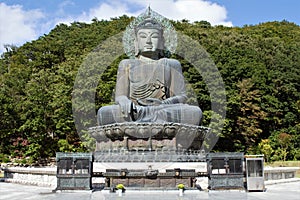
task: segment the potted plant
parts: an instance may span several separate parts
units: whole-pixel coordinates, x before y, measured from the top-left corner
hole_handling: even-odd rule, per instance
[[[185,188],[184,184],[181,183],[177,185],[177,187],[179,190],[179,196],[183,196],[183,193]]]
[[[118,196],[122,196],[122,193],[126,192],[125,191],[125,186],[122,184],[118,184],[116,187],[118,195]]]

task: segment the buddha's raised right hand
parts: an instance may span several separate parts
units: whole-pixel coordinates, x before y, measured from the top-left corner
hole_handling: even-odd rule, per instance
[[[121,111],[124,116],[124,117],[128,117],[130,114],[132,101],[130,100],[125,96],[119,96],[116,100],[118,104],[120,107]]]

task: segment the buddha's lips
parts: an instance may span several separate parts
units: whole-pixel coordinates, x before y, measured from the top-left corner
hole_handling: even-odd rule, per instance
[[[143,47],[146,49],[152,49],[154,47],[152,46],[148,45]]]

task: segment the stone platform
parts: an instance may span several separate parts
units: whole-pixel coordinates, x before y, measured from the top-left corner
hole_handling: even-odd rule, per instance
[[[205,162],[138,162],[134,163],[130,162],[115,162],[105,163],[103,162],[99,163],[93,162],[93,177],[105,178],[105,186],[108,188],[114,187],[118,184],[123,184],[126,188],[130,188],[167,189],[175,189],[180,183],[185,185],[186,189],[190,189],[195,188],[196,177],[206,176],[207,168]]]
[[[206,162],[157,162],[137,163],[125,162],[121,163],[117,162],[105,163],[100,163],[94,162],[93,165],[93,172],[97,172],[95,173],[101,172],[103,173],[116,171],[120,171],[124,169],[131,170],[133,171],[136,170],[136,172],[141,172],[142,170],[146,171],[150,169],[151,170],[156,170],[160,173],[167,173],[165,172],[169,170],[180,169],[184,169],[188,171],[194,170],[195,173],[207,173],[207,166]]]

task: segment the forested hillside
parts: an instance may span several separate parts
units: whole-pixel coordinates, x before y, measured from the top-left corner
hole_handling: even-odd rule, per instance
[[[219,70],[226,86],[227,106],[226,122],[214,151],[241,151],[253,154],[263,153],[268,161],[275,160],[291,160],[300,159],[300,27],[287,21],[277,22],[270,22],[252,26],[236,27],[212,26],[207,22],[203,21],[192,23],[184,20],[179,22],[173,22],[175,28],[197,41],[204,47],[211,56]],[[54,156],[56,151],[86,151],[76,131],[72,115],[72,92],[75,78],[79,68],[85,57],[102,41],[124,30],[132,19],[126,16],[107,21],[94,19],[90,24],[75,22],[70,25],[61,24],[57,26],[49,33],[32,42],[27,43],[20,47],[7,46],[7,51],[2,56],[0,62],[0,161],[5,161],[7,157],[17,157],[21,158],[30,157],[30,161],[43,157]],[[199,104],[204,112],[203,126],[208,125],[210,118],[210,97],[204,82],[201,77],[189,63],[182,62],[185,77],[187,82],[191,83]],[[112,94],[115,84],[117,65],[117,60],[105,72],[100,82],[96,96],[96,108],[112,102]]]

